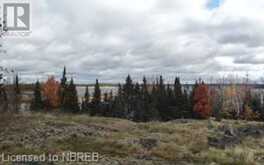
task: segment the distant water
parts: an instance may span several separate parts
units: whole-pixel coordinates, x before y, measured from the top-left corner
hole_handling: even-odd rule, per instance
[[[100,87],[102,96],[104,93],[110,93],[111,91],[112,90],[114,97],[117,93],[118,88],[116,87]],[[84,96],[86,87],[82,86],[81,87],[77,87],[78,97],[81,98]],[[91,96],[94,92],[94,87],[89,87],[89,92]]]

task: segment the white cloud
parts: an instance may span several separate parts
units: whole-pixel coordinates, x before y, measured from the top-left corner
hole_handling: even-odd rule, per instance
[[[164,73],[168,76],[180,74],[187,79],[193,79],[205,74],[214,75],[228,72],[233,73],[243,74],[247,71],[251,72],[263,69],[264,65],[263,53],[264,49],[264,19],[263,14],[264,0],[224,0],[219,7],[212,10],[207,8],[208,0],[148,0],[144,1],[140,0],[80,0],[76,1],[68,0],[57,1],[47,0],[30,0],[32,8],[32,33],[30,37],[17,39],[12,38],[6,40],[6,47],[9,53],[0,61],[0,65],[14,67],[29,77],[33,75],[53,72],[59,75],[62,68],[65,64],[71,72],[77,73],[77,78],[81,80],[93,81],[97,77],[103,80],[119,81],[129,73],[135,76],[150,75]]]

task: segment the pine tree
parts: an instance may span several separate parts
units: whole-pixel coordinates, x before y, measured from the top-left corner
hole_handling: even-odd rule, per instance
[[[109,100],[108,93],[104,93],[104,96],[103,101],[106,103],[108,103]]]
[[[133,82],[129,74],[126,79],[126,82],[123,88],[123,92],[124,106],[124,112],[127,119],[132,119],[134,115],[133,106],[134,106],[133,103],[134,87]]]
[[[84,94],[85,102],[88,103],[90,102],[90,97],[89,88],[90,87],[86,86],[85,95]]]
[[[125,104],[124,100],[123,93],[122,85],[120,84],[118,84],[118,90],[117,95],[114,100],[113,102],[112,115],[113,117],[124,118],[125,118],[125,114],[124,109]]]
[[[20,91],[19,83],[19,79],[17,74],[15,77],[15,92],[18,96],[21,92]]]
[[[41,93],[41,87],[39,81],[37,81],[34,88],[34,97],[31,104],[31,108],[30,109],[34,111],[38,111],[43,109],[44,107],[44,106]]]
[[[101,100],[101,92],[99,83],[98,79],[96,79],[96,83],[94,89],[93,100],[91,101],[95,104],[100,104]]]
[[[114,98],[112,89],[109,94],[109,101],[112,102]]]
[[[67,82],[66,71],[66,67],[64,66],[63,72],[60,84],[60,92],[59,90],[60,96],[60,103],[63,104],[65,95],[65,91],[67,87]]]
[[[149,91],[147,82],[146,77],[143,77],[142,94],[143,106],[142,110],[144,111],[143,116],[143,120],[141,121],[145,122],[149,121],[156,120],[159,118],[158,110],[156,109],[154,95],[152,96]],[[152,94],[155,93],[155,87],[153,84]],[[153,96],[153,100],[152,98]]]
[[[140,86],[137,82],[135,85],[134,92],[134,94],[132,102],[133,107],[132,105],[132,107],[133,111],[132,109],[133,119],[135,121],[143,121],[144,119],[145,113],[145,109],[143,109],[143,104],[142,95],[141,91]]]
[[[114,100],[113,91],[111,90],[108,96],[108,104],[107,102],[108,106],[108,112],[109,110],[108,114],[108,117],[112,117],[114,113],[113,107],[114,103]]]
[[[8,101],[5,85],[1,83],[0,84],[0,111],[3,112],[1,111],[6,111],[8,108]],[[0,76],[0,82],[2,82],[1,80],[3,79],[3,75],[1,73]]]
[[[83,101],[82,102],[82,111],[85,112],[89,112],[90,97],[89,88],[90,87],[86,86],[84,97]]]
[[[117,94],[118,92],[117,96],[122,97],[123,97],[123,92],[122,85],[120,84],[118,84],[118,90]]]
[[[64,87],[67,85],[67,81],[66,72],[66,67],[64,66],[63,72],[61,80],[61,86]]]
[[[15,78],[14,93],[13,92],[14,96],[14,104],[13,102],[15,110],[18,111],[20,103],[21,95],[20,96],[21,93],[19,83],[19,78],[17,74],[16,74]]]
[[[187,90],[184,90],[183,99],[183,108],[182,106],[183,110],[182,113],[184,118],[192,118],[192,110],[191,101],[189,96]]]
[[[169,84],[167,86],[166,92],[167,98],[167,102],[169,106],[174,106],[175,102],[174,103],[175,99],[174,93]]]
[[[72,78],[69,85],[68,84],[65,90],[64,100],[62,108],[63,108],[63,111],[68,112],[76,113],[80,111],[78,100],[78,97],[76,87],[73,80]]]
[[[261,97],[257,95],[258,96],[253,97],[251,101],[250,105],[254,112],[259,115],[259,119],[262,119],[263,121],[263,108],[261,104]]]
[[[169,84],[168,83],[166,90],[166,101],[167,109],[163,110],[166,111],[166,117],[167,119],[165,120],[172,120],[176,118],[177,113],[179,113],[179,109],[176,105],[174,90],[172,89],[171,88]]]
[[[96,79],[96,83],[94,87],[94,91],[92,101],[92,108],[90,112],[91,117],[92,116],[97,115],[99,114],[100,116],[101,112],[101,92],[99,83],[98,79]]]
[[[174,89],[175,103],[176,109],[175,109],[176,111],[174,113],[174,117],[177,118],[183,118],[184,116],[184,112],[183,112],[185,107],[184,106],[184,99],[182,91],[182,87],[180,82],[180,78],[178,77],[176,77],[175,80],[174,85]]]
[[[167,102],[165,86],[164,83],[163,78],[164,77],[160,76],[157,87],[157,108],[161,117],[161,119],[165,121],[169,120],[171,116],[169,114],[168,106]]]

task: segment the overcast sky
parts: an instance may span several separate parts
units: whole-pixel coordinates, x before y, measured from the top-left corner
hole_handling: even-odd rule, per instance
[[[251,79],[257,79],[264,76],[264,0],[258,0],[130,0],[30,0],[32,20],[31,35],[23,38],[9,37],[5,39],[4,45],[7,50],[7,54],[1,54],[0,66],[12,68],[19,72],[23,81],[33,81],[44,78],[48,75],[60,75],[64,64],[71,73],[69,76],[74,76],[79,83],[92,82],[97,78],[106,82],[120,82],[128,73],[137,78],[145,75],[149,77],[162,74],[170,80],[173,76],[180,75],[185,81],[208,75],[212,77],[219,77],[230,74],[244,76],[248,72]]]

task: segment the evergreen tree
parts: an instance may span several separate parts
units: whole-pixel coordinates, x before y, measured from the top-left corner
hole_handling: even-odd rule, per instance
[[[89,88],[90,87],[86,86],[85,95],[84,94],[85,102],[88,103],[90,102],[90,97]]]
[[[157,87],[157,108],[159,112],[161,119],[165,121],[169,120],[171,117],[169,113],[169,111],[167,103],[166,92],[164,83],[163,78],[164,77],[160,76]]]
[[[142,106],[143,116],[143,120],[141,120],[145,122],[149,121],[156,120],[159,118],[158,110],[157,110],[155,105],[156,105],[154,101],[155,100],[154,97],[155,97],[154,95],[152,96],[149,91],[147,81],[145,76],[143,79],[142,92],[143,108]],[[155,93],[155,85],[153,85],[152,94]]]
[[[261,98],[258,94],[257,96],[254,96],[251,101],[250,104],[251,107],[256,114],[259,114],[259,117],[262,121],[264,118],[264,112],[263,108],[261,104]]]
[[[169,106],[174,106],[175,102],[173,101],[175,101],[175,97],[173,91],[168,83],[166,91],[167,97],[167,102]]]
[[[96,83],[95,83],[93,96],[92,103],[92,109],[90,113],[91,117],[92,116],[96,115],[101,114],[101,92],[99,83],[98,79],[96,79]]]
[[[65,91],[67,87],[67,81],[66,72],[66,68],[64,65],[64,67],[61,80],[60,85],[60,92],[59,90],[60,96],[60,100],[61,104],[63,104],[65,95]]]
[[[31,108],[30,109],[34,111],[42,110],[44,108],[44,104],[42,99],[41,90],[41,86],[38,80],[35,84],[34,91],[34,96],[31,104]]]
[[[20,91],[19,83],[19,79],[17,74],[15,77],[15,92],[18,96],[21,92]]]
[[[76,87],[72,78],[69,85],[67,85],[67,86],[64,92],[65,92],[63,105],[62,107],[65,112],[69,112],[76,113],[80,111],[78,100],[78,97]]]
[[[2,112],[3,111],[7,111],[8,109],[8,100],[5,86],[2,84],[0,84],[0,111]]]
[[[67,85],[67,81],[66,72],[66,67],[64,66],[63,72],[61,80],[61,86],[64,87]]]
[[[112,116],[111,113],[112,113],[111,108],[111,102],[110,104],[111,100],[109,98],[109,94],[106,92],[105,91],[103,101],[101,109],[102,109],[102,116],[108,117]]]
[[[134,114],[133,107],[134,106],[133,103],[134,91],[134,87],[133,82],[129,74],[126,79],[126,82],[123,88],[124,110],[125,115],[127,119],[133,119]]]
[[[141,86],[137,83],[135,84],[134,93],[132,105],[134,106],[132,106],[133,110],[132,112],[133,116],[133,120],[136,121],[143,121],[145,116],[145,111],[147,110],[143,108],[143,104],[142,95],[140,87]]]
[[[114,103],[114,100],[113,91],[111,90],[108,97],[108,109],[109,113],[108,111],[108,117],[112,117],[114,113],[113,107]]]
[[[84,112],[88,112],[89,111],[90,97],[89,88],[90,87],[86,86],[84,97],[83,101],[82,102],[82,111]]]
[[[143,78],[143,82],[141,92],[142,98],[141,98],[143,102],[142,105],[142,109],[143,113],[142,111],[143,115],[142,120],[146,122],[147,121],[151,120],[152,116],[150,108],[151,108],[150,106],[151,102],[150,102],[151,100],[150,95],[148,89],[147,81],[145,75]]]
[[[169,84],[167,85],[166,94],[166,101],[167,109],[163,110],[166,111],[166,120],[172,120],[176,118],[176,114],[179,112],[179,108],[176,105],[174,90],[172,89],[171,88]]]
[[[101,100],[101,92],[99,83],[98,79],[96,79],[96,83],[94,88],[94,92],[92,102],[96,104],[100,104]]]
[[[133,82],[129,74],[126,79],[126,82],[124,86],[124,95],[127,96],[127,97],[132,96],[133,90]]]
[[[114,98],[112,89],[109,94],[109,101],[112,102]]]
[[[120,84],[118,84],[118,93],[117,91],[118,95],[116,96],[123,97],[123,92],[122,85]]]
[[[192,118],[192,110],[191,101],[189,96],[187,90],[184,90],[183,98],[182,115],[184,118]]]
[[[14,96],[14,100],[13,101],[15,102],[13,102],[15,110],[18,111],[20,103],[21,95],[20,96],[21,93],[19,83],[19,78],[17,74],[16,74],[15,78],[14,93],[13,92]]]
[[[115,98],[113,102],[112,115],[113,117],[124,118],[125,118],[124,106],[125,106],[124,100],[123,93],[122,85],[120,84],[118,84],[118,89],[117,96]]]
[[[104,93],[104,96],[103,101],[106,103],[109,101],[108,94],[109,93]]]
[[[185,107],[184,106],[184,99],[182,91],[182,87],[180,82],[180,78],[178,77],[175,78],[174,87],[175,103],[176,108],[174,113],[174,117],[176,118],[180,118],[184,117],[184,112],[183,112]]]

